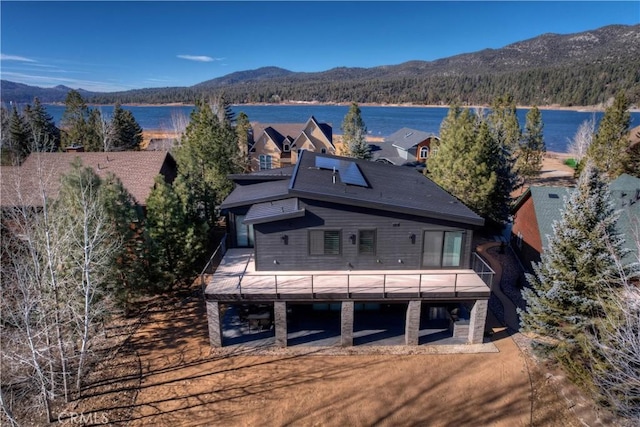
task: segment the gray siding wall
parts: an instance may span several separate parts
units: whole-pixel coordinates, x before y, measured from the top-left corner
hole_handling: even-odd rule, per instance
[[[471,255],[472,229],[467,225],[450,222],[430,220],[419,217],[351,207],[301,199],[300,203],[306,210],[306,216],[300,218],[255,225],[255,251],[256,269],[261,271],[308,270],[401,270],[422,269],[423,231],[428,230],[461,230],[466,232],[463,242],[463,255],[461,268],[469,268]],[[309,229],[336,229],[341,231],[341,255],[309,255]],[[375,255],[358,255],[358,241],[354,245],[348,236],[352,234],[358,235],[358,229],[376,229],[377,249]],[[415,242],[409,237],[415,234]]]

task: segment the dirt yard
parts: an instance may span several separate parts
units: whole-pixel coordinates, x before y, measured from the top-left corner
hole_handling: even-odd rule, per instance
[[[83,414],[93,414],[94,419],[108,419],[110,424],[134,426],[271,426],[292,425],[313,426],[418,425],[441,426],[449,425],[498,426],[577,426],[581,425],[541,369],[520,351],[511,338],[498,329],[492,340],[500,352],[477,354],[382,354],[374,349],[371,354],[342,356],[315,353],[311,348],[305,355],[285,349],[266,355],[258,355],[248,350],[211,352],[208,343],[205,314],[202,301],[195,296],[186,300],[172,299],[156,305],[145,314],[124,350],[98,370],[85,395],[71,410]]]
[[[582,425],[570,407],[571,403],[554,381],[548,367],[540,365],[523,352],[490,314],[488,321],[496,333],[491,338],[499,352],[470,354],[394,354],[373,347],[369,354],[347,355],[332,355],[320,350],[293,351],[287,349],[258,354],[249,350],[211,351],[208,342],[206,318],[203,301],[195,293],[189,296],[156,298],[139,317],[110,325],[109,339],[121,338],[122,346],[105,352],[109,357],[93,371],[82,399],[74,402],[63,414],[80,414],[98,424],[106,420],[112,425],[143,426],[274,426],[290,425],[313,426],[394,426],[417,425],[440,426],[578,426]],[[573,174],[557,155],[545,161],[543,177],[563,179]],[[73,418],[63,417],[63,424],[75,426]]]

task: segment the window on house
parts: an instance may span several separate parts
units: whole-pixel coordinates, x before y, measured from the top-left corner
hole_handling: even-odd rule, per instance
[[[326,154],[327,151],[326,148],[321,148],[321,152],[322,154]]]
[[[341,251],[341,234],[339,230],[309,230],[309,251],[310,255],[340,255]]]
[[[285,144],[287,143],[283,144],[283,152],[290,152],[291,149],[290,144]]]
[[[435,268],[448,267],[459,267],[462,263],[462,259],[464,232],[460,231],[425,231],[423,242],[423,266]]]
[[[361,255],[376,255],[376,230],[359,230],[358,241],[358,253]]]
[[[423,159],[427,159],[429,154],[429,148],[425,146],[422,146],[420,150],[420,158]]]
[[[272,169],[272,156],[270,155],[260,155],[259,158],[259,162],[260,162],[259,166],[259,170],[265,170]]]

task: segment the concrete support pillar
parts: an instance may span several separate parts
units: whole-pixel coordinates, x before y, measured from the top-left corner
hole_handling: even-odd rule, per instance
[[[409,301],[406,314],[405,337],[405,345],[418,345],[419,343],[420,318],[421,316],[421,301]]]
[[[488,300],[476,300],[471,311],[470,317],[468,341],[472,344],[482,343],[483,341],[488,305]]]
[[[206,305],[208,325],[208,329],[210,342],[211,347],[222,347],[222,332],[220,311],[219,302],[217,301],[211,301],[207,300]]]
[[[341,345],[344,347],[353,346],[353,334],[354,312],[354,301],[343,301],[341,305]]]
[[[287,347],[287,313],[286,302],[281,302],[277,301],[279,302],[274,302],[274,315],[275,337],[275,345],[278,347]]]

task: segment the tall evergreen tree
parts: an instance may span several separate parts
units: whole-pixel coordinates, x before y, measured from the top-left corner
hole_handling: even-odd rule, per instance
[[[594,164],[598,168],[611,179],[614,179],[622,173],[627,162],[629,143],[627,135],[629,131],[630,121],[629,103],[623,91],[616,95],[612,105],[606,109],[604,116],[601,120],[593,141],[588,150],[588,157]]]
[[[143,215],[141,211],[136,207],[134,199],[115,175],[108,173],[102,181],[101,198],[104,209],[110,220],[110,225],[113,229],[114,234],[119,236],[122,244],[116,254],[115,261],[117,273],[110,276],[107,283],[110,293],[119,305],[127,308],[131,302],[133,297],[151,289],[154,277],[153,262],[150,251],[150,244]]]
[[[143,131],[141,127],[135,119],[131,111],[123,109],[119,103],[117,103],[114,108],[111,122],[112,144],[112,151],[139,150],[143,139]]]
[[[166,183],[162,177],[158,176],[155,181],[155,185],[147,201],[147,222],[148,230],[152,243],[153,259],[165,285],[171,286],[175,281],[189,277],[195,261],[202,253],[204,249],[204,241],[206,237],[206,230],[199,224],[193,222],[188,213],[187,208],[172,186]]]
[[[26,158],[31,151],[29,133],[28,127],[23,118],[14,105],[9,120],[9,132],[10,148],[14,156],[15,161],[19,163]]]
[[[361,115],[361,111],[359,107],[356,103],[352,103],[348,111],[343,120],[341,128],[343,132],[342,139],[342,149],[340,154],[349,157],[360,159],[370,160],[372,156],[370,147],[366,140],[367,129]]]
[[[75,144],[84,146],[85,150],[90,151],[97,151],[100,149],[90,149],[92,145],[88,123],[90,116],[90,111],[80,93],[72,89],[67,95],[65,102],[65,109],[61,118],[62,140],[62,145],[66,147],[71,146]]]
[[[527,182],[538,175],[542,168],[542,164],[546,150],[543,133],[543,125],[541,115],[539,109],[534,105],[528,112],[526,116],[525,131],[515,153],[516,158],[515,169],[523,183]]]
[[[530,286],[522,291],[527,304],[526,311],[520,311],[522,327],[524,331],[536,333],[543,338],[538,343],[566,368],[577,381],[589,381],[587,373],[589,362],[588,350],[585,346],[591,335],[596,333],[596,324],[605,312],[603,308],[612,296],[612,292],[619,284],[619,272],[617,262],[625,253],[623,246],[624,239],[615,230],[617,218],[607,185],[602,181],[598,169],[588,164],[582,172],[577,187],[565,200],[565,206],[560,219],[553,224],[553,233],[539,263],[534,265],[534,274],[526,275]]]
[[[512,95],[508,94],[501,97],[496,97],[493,102],[491,108],[491,112],[488,117],[494,136],[499,144],[509,149],[512,153],[516,150],[521,139],[521,128],[517,116],[517,111],[515,101]]]
[[[208,104],[200,101],[191,114],[190,122],[175,154],[178,165],[178,173],[185,183],[193,202],[190,206],[194,220],[198,219],[204,221],[209,227],[213,227],[217,219],[215,207],[227,196],[232,189],[232,182],[226,177],[232,173],[236,173],[241,170],[238,164],[240,158],[236,131],[227,123],[221,123]]]
[[[437,154],[431,156],[429,163],[429,175],[434,181],[466,204],[480,215],[499,223],[505,221],[508,215],[511,187],[505,177],[509,178],[509,166],[505,148],[497,142],[486,118],[473,113],[468,109],[461,110],[458,106],[453,106],[441,124],[440,139]]]
[[[51,115],[46,110],[38,98],[34,98],[33,106],[27,105],[25,108],[25,119],[30,131],[30,145],[32,151],[48,152],[57,151],[60,146],[60,129],[58,129]]]

